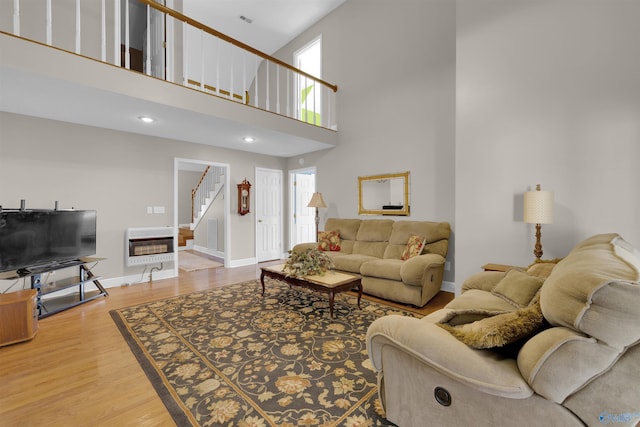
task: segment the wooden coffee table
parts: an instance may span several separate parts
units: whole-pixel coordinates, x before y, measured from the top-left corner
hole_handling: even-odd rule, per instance
[[[329,294],[329,305],[331,318],[333,318],[333,314],[334,298],[336,293],[348,291],[356,288],[358,292],[358,308],[361,308],[360,304],[362,292],[361,276],[330,270],[323,275],[303,276],[289,276],[283,271],[285,264],[266,267],[261,267],[262,272],[260,279],[262,286],[262,294],[264,297],[265,289],[264,276],[279,280],[294,286],[299,286],[322,292]]]

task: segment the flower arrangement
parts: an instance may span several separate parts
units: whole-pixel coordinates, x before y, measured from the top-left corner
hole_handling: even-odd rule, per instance
[[[329,269],[333,269],[334,265],[332,259],[325,253],[315,248],[312,248],[297,252],[289,251],[288,250],[289,256],[285,263],[285,269],[284,269],[288,276],[322,275]]]

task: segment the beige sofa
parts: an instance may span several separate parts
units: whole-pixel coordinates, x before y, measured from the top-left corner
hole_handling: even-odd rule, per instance
[[[358,274],[362,276],[363,292],[389,300],[422,307],[434,296],[438,293],[441,288],[451,226],[445,222],[413,221],[396,221],[388,219],[347,219],[329,218],[324,225],[324,231],[339,231],[340,251],[326,251],[333,261],[337,270]],[[401,257],[409,239],[413,235],[425,237],[425,245],[421,254],[403,261]],[[294,246],[293,252],[318,247],[318,243],[306,243]]]
[[[603,425],[634,426],[640,421],[640,252],[616,234],[595,235],[579,244],[543,278],[539,294],[515,307],[509,296],[518,299],[528,292],[535,293],[535,286],[522,293],[522,283],[536,281],[519,273],[482,272],[471,277],[464,283],[462,295],[440,310],[422,319],[399,316],[387,316],[374,321],[368,330],[367,342],[370,359],[379,373],[379,392],[388,419],[400,426],[599,426]],[[520,316],[537,308],[542,323],[518,342],[491,349],[475,348],[484,324],[493,324],[484,334],[483,344],[496,338],[496,334],[513,331],[508,321],[497,325],[494,319]],[[539,266],[533,265],[528,275],[535,274]],[[474,347],[461,341],[468,339],[475,343]]]

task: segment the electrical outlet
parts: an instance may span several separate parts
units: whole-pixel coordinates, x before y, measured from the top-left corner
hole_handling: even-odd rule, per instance
[[[163,206],[154,206],[153,209],[153,213],[158,214],[164,214],[165,212],[165,207]]]
[[[147,209],[147,214],[153,214],[153,208],[152,206],[148,206]]]
[[[450,271],[450,263],[451,262],[447,261],[445,263],[445,271]]]

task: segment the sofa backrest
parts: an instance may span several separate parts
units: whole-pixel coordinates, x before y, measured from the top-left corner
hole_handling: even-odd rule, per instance
[[[425,237],[426,243],[422,253],[431,253],[440,255],[446,257],[448,249],[448,243],[450,235],[450,224],[446,222],[414,221],[396,221],[393,225],[393,229],[389,239],[389,243],[384,254],[384,259],[400,259],[410,237],[414,235]]]
[[[385,220],[371,219],[369,220],[362,220],[357,235],[353,248],[353,253],[357,254],[377,257],[382,258],[388,243],[392,231],[394,220]]]
[[[447,253],[450,234],[450,225],[446,222],[416,221],[396,221],[389,219],[350,219],[328,218],[324,226],[324,231],[339,231],[341,252],[368,255],[388,259],[400,259],[409,239],[413,235],[424,236],[427,240],[422,253],[432,253],[446,257]]]

